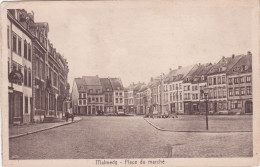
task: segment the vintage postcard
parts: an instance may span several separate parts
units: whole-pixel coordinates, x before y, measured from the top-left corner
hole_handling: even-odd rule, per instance
[[[195,0],[110,1],[101,0],[99,1],[22,1],[1,3],[1,45],[0,73],[2,129],[2,150],[3,166],[97,166],[101,167],[120,166],[140,167],[145,166],[159,167],[178,166],[259,166],[260,130],[259,91],[260,70],[259,47],[259,0],[224,0],[217,1]]]

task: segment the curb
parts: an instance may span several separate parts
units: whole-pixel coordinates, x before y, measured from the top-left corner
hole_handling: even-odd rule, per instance
[[[253,132],[248,130],[234,131],[218,131],[202,130],[193,130],[195,131],[189,130],[175,130],[167,129],[163,129],[159,127],[147,120],[148,119],[143,118],[144,120],[156,129],[160,131],[175,132],[183,132],[198,133],[234,133],[249,132]]]
[[[80,119],[73,122],[67,122],[63,124],[53,126],[41,129],[34,131],[24,133],[16,135],[10,136],[9,135],[9,139],[11,139],[21,137],[26,135],[33,134],[39,132],[44,131],[55,128],[67,125],[74,123],[76,123],[82,120],[83,119],[79,117]]]

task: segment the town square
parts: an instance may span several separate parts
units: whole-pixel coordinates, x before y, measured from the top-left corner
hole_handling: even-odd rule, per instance
[[[8,160],[84,159],[95,159],[96,165],[113,164],[135,165],[138,159],[155,158],[148,163],[155,165],[165,164],[165,159],[172,158],[250,158],[254,157],[253,132],[253,118],[257,112],[254,101],[256,90],[254,86],[254,60],[256,55],[251,43],[251,9],[239,7],[231,10],[226,7],[219,7],[210,3],[206,6],[190,8],[185,5],[166,2],[152,6],[148,2],[132,3],[128,7],[124,3],[108,2],[109,6],[99,1],[87,5],[63,6],[49,8],[37,5],[15,8],[7,5],[3,41],[3,54],[6,58],[6,79],[8,87],[6,117],[8,128]],[[121,163],[113,159],[124,159]]]

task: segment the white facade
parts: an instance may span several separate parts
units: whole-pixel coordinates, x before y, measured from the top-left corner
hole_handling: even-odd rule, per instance
[[[15,69],[19,71],[23,74],[23,83],[10,83],[9,81],[8,87],[13,88],[13,92],[21,93],[20,95],[13,93],[14,97],[14,101],[13,108],[14,115],[10,115],[11,118],[9,118],[12,123],[30,123],[30,116],[32,108],[32,46],[32,42],[28,35],[23,31],[21,27],[16,26],[13,22],[8,19],[7,22],[7,26],[6,30],[7,38],[8,58],[8,72],[10,73]],[[17,97],[21,95],[22,99]],[[16,120],[20,119],[20,121]]]

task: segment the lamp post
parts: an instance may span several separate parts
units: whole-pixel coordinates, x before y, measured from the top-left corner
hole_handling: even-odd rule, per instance
[[[206,102],[206,130],[208,130],[208,89],[203,89],[205,90],[200,90],[200,93],[204,95],[204,98]]]

